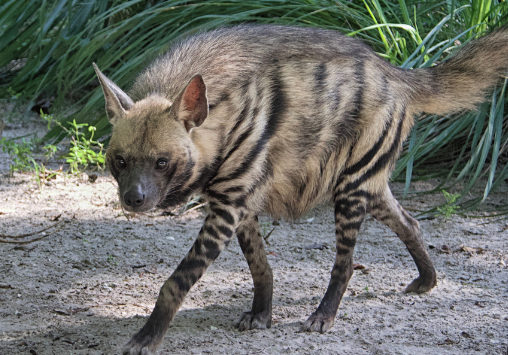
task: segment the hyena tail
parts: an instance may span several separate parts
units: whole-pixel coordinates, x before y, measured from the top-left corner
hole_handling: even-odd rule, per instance
[[[502,77],[506,77],[508,69],[508,25],[503,27],[466,45],[452,58],[433,67],[414,70],[415,80],[410,84],[415,94],[413,98],[416,111],[434,114],[445,114],[465,110],[470,110],[475,108],[477,104],[485,101],[485,95],[499,83]]]

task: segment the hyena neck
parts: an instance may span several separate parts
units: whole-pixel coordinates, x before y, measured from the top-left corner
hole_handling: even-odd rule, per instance
[[[223,129],[221,125],[209,125],[205,123],[202,127],[195,128],[189,131],[193,147],[192,148],[195,165],[192,177],[189,182],[189,184],[197,193],[203,193],[208,183],[216,174],[220,166],[222,159],[223,145],[222,141],[223,141],[221,132]]]

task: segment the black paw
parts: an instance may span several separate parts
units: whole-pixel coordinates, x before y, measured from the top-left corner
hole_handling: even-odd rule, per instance
[[[136,335],[134,335],[131,339],[122,349],[122,355],[155,355],[159,344],[160,344],[161,340],[157,339],[151,334],[145,332],[143,327]]]
[[[155,352],[153,352],[140,344],[133,343],[129,342],[122,350],[122,355],[155,355]]]
[[[251,313],[253,312],[246,312],[236,321],[236,325],[240,331],[255,329],[265,329],[271,327],[271,312],[263,312],[256,314]]]
[[[420,276],[411,282],[411,284],[406,288],[404,292],[407,293],[413,292],[418,293],[422,293],[430,291],[431,289],[437,285],[437,278],[435,273],[433,273],[428,276],[424,277]]]
[[[301,331],[314,332],[318,332],[323,333],[329,330],[333,327],[335,316],[326,316],[322,314],[318,313],[314,313],[303,323],[301,327]]]

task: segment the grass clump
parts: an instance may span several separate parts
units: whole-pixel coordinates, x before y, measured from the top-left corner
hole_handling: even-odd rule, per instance
[[[57,120],[54,119],[52,115],[44,114],[41,109],[40,115],[48,124],[48,130],[53,122],[64,131],[70,139],[70,145],[68,153],[64,157],[66,161],[70,166],[70,172],[73,174],[77,174],[82,170],[92,166],[103,170],[105,166],[105,162],[104,145],[100,142],[94,140],[94,133],[97,128],[86,123],[77,123],[74,119],[72,122],[68,122],[69,129]],[[82,131],[85,129],[88,131],[89,135]],[[49,147],[56,148],[55,146],[49,144]]]
[[[58,126],[70,137],[70,146],[68,154],[64,157],[70,166],[70,172],[73,174],[78,174],[83,169],[93,166],[97,167],[102,170],[105,166],[105,157],[103,144],[95,140],[94,139],[94,133],[97,128],[86,123],[78,123],[74,120],[68,123],[70,127],[69,129],[58,121],[53,119],[53,116],[45,114],[41,111],[41,117],[48,122],[48,128],[53,121]],[[87,130],[90,134],[89,136],[82,130],[88,127]]]
[[[93,134],[96,128],[85,123],[78,124],[74,121],[70,123],[71,129],[69,129],[53,118],[52,115],[44,114],[41,110],[40,114],[42,119],[48,123],[48,130],[53,122],[62,128],[69,138],[69,148],[67,153],[61,157],[69,164],[69,173],[75,175],[80,173],[85,169],[92,167],[102,170],[105,168],[105,158],[104,147],[102,143],[95,140]],[[11,177],[16,172],[34,172],[40,186],[40,176],[45,180],[52,178],[55,173],[46,174],[46,169],[45,165],[47,161],[54,157],[59,149],[58,145],[52,144],[48,144],[40,148],[42,140],[38,138],[24,139],[2,137],[0,141],[1,150],[10,156],[12,161],[9,168]],[[86,128],[90,135],[89,137],[82,131]],[[43,154],[37,154],[38,150],[43,152]]]
[[[137,74],[155,57],[165,52],[177,41],[196,32],[242,23],[279,24],[327,28],[361,38],[379,54],[394,64],[407,69],[431,66],[449,57],[459,46],[504,24],[508,17],[508,2],[496,0],[403,1],[367,0],[356,1],[342,0],[244,0],[215,1],[93,0],[82,2],[71,0],[5,0],[0,7],[0,97],[21,93],[21,97],[34,102],[41,97],[55,97],[54,105],[62,107],[70,101],[74,104],[63,114],[64,120],[55,123],[45,139],[59,141],[71,136],[70,152],[67,158],[73,172],[80,166],[104,165],[102,151],[98,139],[107,139],[111,130],[103,108],[104,100],[90,63],[95,62],[121,87],[128,88]],[[489,102],[482,105],[477,112],[465,113],[447,117],[425,116],[414,127],[393,175],[394,180],[405,182],[407,195],[412,180],[440,178],[442,182],[432,192],[448,189],[459,183],[463,186],[461,196],[469,196],[472,188],[485,180],[483,195],[460,201],[463,210],[475,208],[496,188],[508,178],[508,165],[505,158],[508,146],[508,130],[505,109],[506,84],[495,90]]]
[[[456,205],[457,201],[461,196],[460,194],[451,194],[445,190],[441,190],[446,200],[446,203],[437,208],[438,211],[440,215],[444,217],[444,219],[449,219],[452,215],[457,213],[460,208],[461,207]]]
[[[12,162],[10,165],[10,171],[11,175],[15,172],[24,172],[34,170],[35,165],[37,164],[33,158],[33,152],[34,146],[33,141],[22,138],[22,141],[20,143],[16,143],[14,140],[10,140],[4,137],[0,141],[0,145],[3,152],[7,153],[12,158]]]

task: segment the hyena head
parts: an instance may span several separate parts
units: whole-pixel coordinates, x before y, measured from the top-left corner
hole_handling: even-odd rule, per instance
[[[197,151],[190,138],[189,131],[203,123],[208,114],[208,105],[205,85],[200,75],[194,76],[187,85],[172,102],[166,98],[154,94],[135,102],[94,65],[104,94],[108,119],[113,126],[113,132],[106,154],[107,166],[118,183],[120,200],[124,209],[130,212],[144,212],[156,207],[169,207],[185,201],[193,191],[185,187],[195,168]]]

